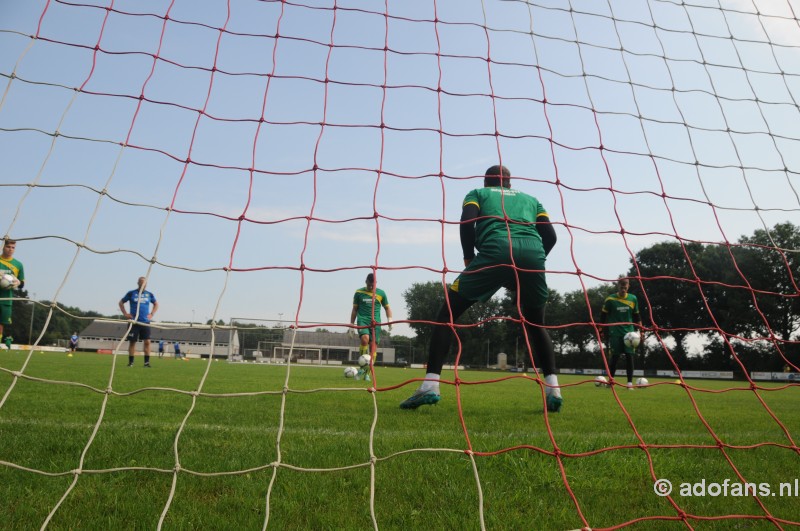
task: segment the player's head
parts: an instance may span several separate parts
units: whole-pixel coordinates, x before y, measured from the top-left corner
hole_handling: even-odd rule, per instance
[[[11,239],[5,239],[3,247],[2,256],[5,258],[10,258],[14,255],[16,245],[16,241]]]
[[[145,288],[147,281],[146,282],[146,277],[142,276],[143,277],[139,277],[137,281],[137,284],[140,290],[142,290]]]
[[[371,273],[367,275],[365,282],[368,289],[368,290],[372,290],[374,287],[375,282],[374,281],[374,275],[375,274]]]
[[[500,165],[494,165],[487,169],[485,173],[484,187],[501,186],[507,188],[511,188],[511,173],[507,167]]]
[[[628,293],[630,286],[630,282],[628,278],[620,277],[617,281],[618,296],[624,296]]]

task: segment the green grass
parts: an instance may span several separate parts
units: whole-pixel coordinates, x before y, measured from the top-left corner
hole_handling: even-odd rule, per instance
[[[776,492],[779,484],[800,478],[800,454],[786,446],[800,436],[799,387],[758,392],[780,422],[775,421],[744,382],[690,381],[692,398],[709,427],[729,448],[721,449],[699,417],[685,388],[665,384],[632,392],[596,388],[587,377],[560,377],[566,386],[564,411],[545,419],[538,383],[518,377],[492,383],[460,386],[460,405],[453,386],[443,385],[440,405],[405,412],[397,407],[418,384],[370,394],[365,383],[344,379],[341,368],[292,367],[281,421],[287,367],[153,358],[153,369],[125,366],[127,359],[119,356],[112,375],[112,356],[81,353],[70,359],[63,354],[34,352],[24,373],[31,377],[77,383],[122,394],[106,394],[83,387],[19,379],[0,410],[0,509],[3,529],[39,529],[68,491],[49,523],[49,529],[154,529],[165,510],[164,529],[261,529],[268,517],[268,529],[371,529],[372,474],[374,469],[374,515],[380,529],[481,529],[481,510],[486,529],[549,529],[600,528],[629,524],[629,529],[687,529],[686,523],[670,519],[684,511],[693,529],[776,529],[772,522],[747,515],[800,522],[800,497],[679,496],[680,483],[739,481],[734,468],[749,482],[769,484]],[[5,394],[29,353],[0,350],[0,393]],[[382,390],[424,375],[422,370],[376,368],[376,381]],[[653,493],[652,465],[656,477],[672,480],[675,506]],[[464,383],[512,376],[508,373],[462,372]],[[192,398],[208,368],[203,394],[262,393],[250,396],[199,396]],[[704,392],[732,387],[743,389],[721,393]],[[102,414],[96,437],[88,443]],[[706,519],[735,514],[735,519]],[[75,474],[85,452],[82,472]]]

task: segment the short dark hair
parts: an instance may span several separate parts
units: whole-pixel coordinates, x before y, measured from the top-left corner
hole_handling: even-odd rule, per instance
[[[374,275],[373,273],[369,273],[366,278],[366,281],[367,283],[374,282]]]
[[[484,186],[501,186],[506,188],[510,188],[510,183],[511,173],[509,169],[502,165],[495,165],[488,168],[485,173]]]

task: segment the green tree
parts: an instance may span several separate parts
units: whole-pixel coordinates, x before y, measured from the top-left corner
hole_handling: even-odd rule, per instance
[[[585,294],[583,290],[578,290],[561,295],[557,290],[550,289],[546,310],[546,324],[554,346],[558,366],[566,366],[576,368],[587,368],[599,366],[599,354],[596,345],[597,338],[595,328],[592,324],[592,316],[597,321],[604,297],[613,290],[612,286],[604,285],[588,289]],[[518,319],[516,293],[507,291],[500,301],[500,313],[511,318],[504,321],[506,352],[519,352],[520,359],[524,359],[526,366],[530,366],[530,358],[522,327],[510,319]],[[592,310],[591,317],[589,310],[590,305]]]
[[[672,355],[681,368],[688,367],[684,338],[696,329],[711,337],[712,342],[708,349],[709,359],[690,360],[705,368],[710,363],[726,365],[739,369],[739,365],[731,356],[732,348],[747,370],[775,370],[776,364],[785,363],[783,358],[773,358],[773,362],[765,362],[765,346],[736,343],[733,347],[722,339],[737,336],[748,338],[774,336],[779,340],[786,341],[796,338],[800,330],[800,299],[797,295],[800,266],[796,250],[800,248],[800,228],[788,222],[776,225],[768,231],[759,229],[749,236],[741,237],[737,244],[713,244],[660,242],[642,250],[635,256],[636,266],[631,268],[628,274],[634,277],[641,274],[638,283],[644,296],[639,299],[644,323],[658,328],[662,335],[671,335],[677,343]],[[784,344],[781,349],[787,359],[796,359],[797,353],[791,344]],[[665,366],[660,360],[654,360],[657,367]],[[634,292],[637,281],[631,286]]]
[[[703,296],[698,284],[695,272],[695,263],[700,260],[705,250],[703,244],[693,242],[681,244],[677,242],[661,242],[639,251],[635,257],[637,268],[632,266],[628,273],[630,277],[642,276],[631,283],[631,290],[639,299],[643,325],[657,327],[662,335],[671,335],[677,343],[672,355],[678,366],[685,368],[687,356],[684,341],[687,335],[697,327],[698,322],[708,322]]]
[[[748,292],[748,304],[752,309],[750,313],[752,318],[742,324],[742,332],[766,336],[772,331],[779,339],[788,340],[795,336],[800,329],[800,297],[798,297],[798,286],[800,282],[800,262],[797,252],[800,247],[800,228],[788,222],[776,225],[768,232],[762,229],[757,230],[750,236],[740,238],[739,242],[744,247],[737,247],[733,252],[737,264],[743,275],[754,291],[752,295]]]
[[[29,296],[27,291],[21,289],[15,295],[12,308],[13,322],[4,329],[5,334],[13,336],[18,343],[32,343],[36,341],[44,329],[39,345],[50,345],[57,344],[58,340],[64,340],[71,336],[74,331],[80,333],[94,318],[103,317],[100,313],[92,311],[84,311],[78,308],[58,304],[52,308],[52,316],[48,319],[52,305],[51,301],[37,301],[36,303],[25,300]]]
[[[407,309],[410,328],[414,331],[419,345],[426,346],[430,343],[430,339],[433,329],[431,322],[435,319],[444,299],[444,286],[439,282],[428,282],[414,283],[402,293]]]
[[[461,364],[483,366],[486,362],[488,345],[490,357],[508,347],[505,341],[505,325],[502,316],[501,304],[496,297],[486,302],[473,304],[455,323],[460,325],[457,329],[459,341],[453,339],[451,346],[451,354],[446,359],[446,363],[454,362],[456,350],[460,341],[461,353],[459,360]],[[418,356],[416,361],[427,358],[427,350],[434,328],[434,322],[444,301],[444,286],[439,282],[414,283],[402,293],[408,313],[409,325],[416,334],[415,348],[419,347],[423,352],[423,356]]]

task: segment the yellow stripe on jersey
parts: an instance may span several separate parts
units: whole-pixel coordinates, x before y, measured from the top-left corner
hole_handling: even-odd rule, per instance
[[[373,294],[373,293],[364,289],[362,290],[358,290],[355,292],[359,293],[364,294],[370,297],[371,298]],[[383,298],[382,296],[376,293],[375,295],[375,299],[378,303],[382,304]]]
[[[19,277],[19,268],[15,266],[10,262],[0,258],[0,265],[4,266],[13,273],[15,277]]]
[[[468,201],[463,204],[462,208],[470,204],[472,204],[479,208],[480,210],[480,206],[477,202],[473,201]]]
[[[604,300],[608,301],[610,300],[618,302],[630,307],[632,310],[635,306],[635,302],[632,300],[623,299],[613,295],[609,296]],[[605,311],[605,308],[603,308],[603,311]]]

